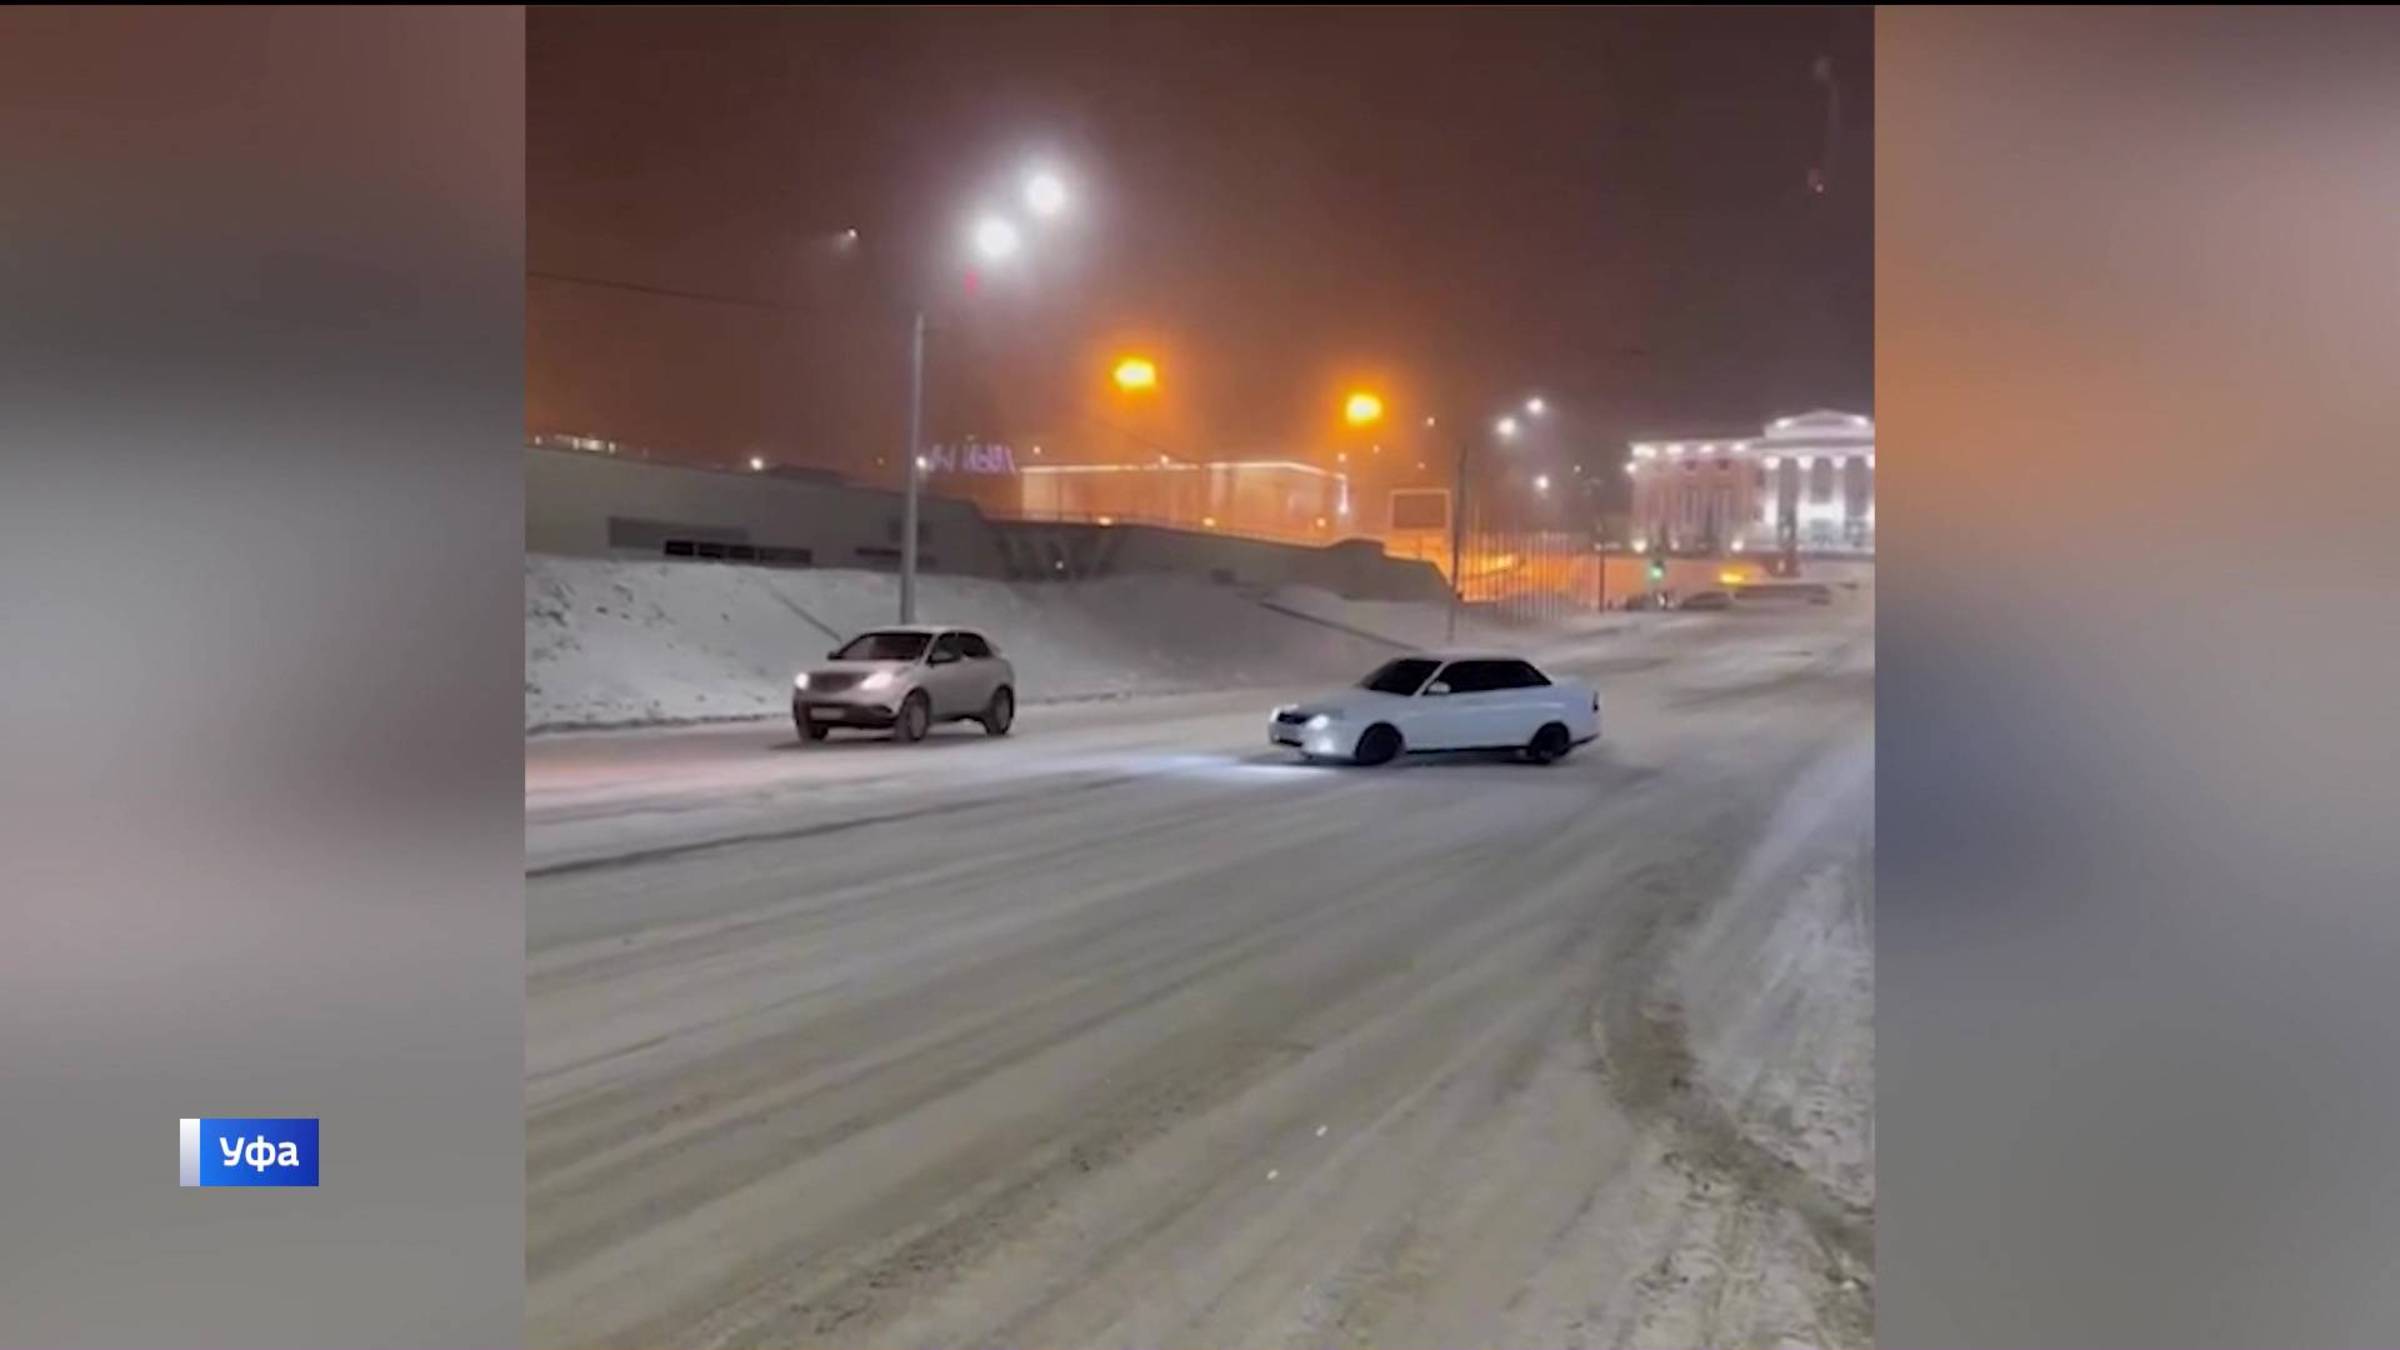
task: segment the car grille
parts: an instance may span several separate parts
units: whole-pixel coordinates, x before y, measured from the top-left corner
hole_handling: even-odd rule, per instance
[[[1280,724],[1291,725],[1302,725],[1309,719],[1307,714],[1294,710],[1282,710],[1275,715],[1275,721]]]
[[[837,672],[811,673],[807,687],[809,692],[839,692],[849,690],[857,685],[861,677],[855,673]]]

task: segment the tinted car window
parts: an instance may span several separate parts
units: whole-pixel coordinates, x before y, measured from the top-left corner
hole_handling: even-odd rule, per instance
[[[994,655],[994,651],[986,640],[981,635],[969,632],[963,632],[956,635],[962,650],[967,657],[973,659],[988,659]]]
[[[923,633],[878,631],[862,634],[838,650],[833,659],[863,661],[915,661],[925,652],[929,636]]]
[[[961,635],[954,632],[941,634],[934,644],[934,654],[940,658],[954,660],[961,658],[963,654]]]
[[[1400,658],[1387,663],[1360,682],[1360,687],[1374,691],[1405,696],[1415,694],[1437,667],[1438,662],[1423,658]]]
[[[1452,692],[1461,694],[1485,692],[1510,687],[1505,669],[1508,663],[1484,660],[1453,662],[1442,672],[1441,680],[1450,686]]]
[[[1498,687],[1515,688],[1547,687],[1551,682],[1537,669],[1522,660],[1497,663],[1501,668],[1505,683]]]

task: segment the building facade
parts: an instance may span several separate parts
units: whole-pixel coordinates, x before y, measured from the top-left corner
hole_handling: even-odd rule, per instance
[[[1633,482],[1633,534],[1636,547],[1676,553],[1777,553],[1789,548],[1805,554],[1872,556],[1875,536],[1875,441],[1873,419],[1857,414],[1820,410],[1772,420],[1756,436],[1642,440],[1633,443],[1626,469]]]
[[[1355,535],[1348,476],[1288,460],[1184,461],[1161,458],[1157,461],[1117,464],[1017,464],[1014,502],[990,502],[995,515],[1027,520],[1142,524],[1319,545]]]

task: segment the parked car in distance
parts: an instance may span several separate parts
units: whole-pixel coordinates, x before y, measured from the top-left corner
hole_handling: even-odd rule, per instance
[[[1744,584],[1735,591],[1735,598],[1742,603],[1804,603],[1814,605],[1830,605],[1833,601],[1832,589],[1823,583],[1809,582],[1775,581]]]
[[[1730,609],[1733,604],[1732,594],[1722,590],[1704,590],[1690,594],[1677,602],[1675,609],[1697,611]]]
[[[900,742],[920,741],[936,722],[975,721],[993,736],[1006,735],[1012,726],[1017,692],[1013,666],[980,631],[944,625],[904,625],[865,632],[828,654],[826,663],[795,674],[791,704],[795,728],[804,742],[821,741],[832,728],[889,729]]]
[[[1389,661],[1352,687],[1272,711],[1268,729],[1269,742],[1297,749],[1304,759],[1341,759],[1364,765],[1383,764],[1401,755],[1483,750],[1517,751],[1533,763],[1552,763],[1599,735],[1601,704],[1598,694],[1582,681],[1552,679],[1525,659],[1501,652],[1418,653]]]

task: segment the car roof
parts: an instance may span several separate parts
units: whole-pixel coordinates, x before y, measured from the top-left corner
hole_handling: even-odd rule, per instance
[[[945,632],[958,631],[980,632],[981,630],[962,625],[950,624],[907,623],[881,625],[858,631],[862,635],[868,633],[899,633],[937,635]]]

